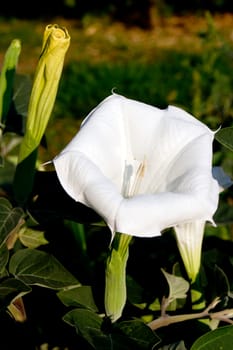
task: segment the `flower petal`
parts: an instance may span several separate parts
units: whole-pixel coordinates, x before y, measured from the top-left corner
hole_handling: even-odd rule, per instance
[[[175,226],[179,224],[189,223],[199,219],[203,221],[209,220],[212,221],[212,217],[207,215],[206,210],[206,203],[202,203],[199,197],[187,194],[181,194],[169,192],[152,195],[141,195],[126,199],[123,199],[116,216],[116,231],[140,237],[151,237],[160,235],[164,229]]]
[[[204,234],[205,221],[200,220],[196,220],[196,221],[189,223],[178,225],[175,228],[177,243],[187,274],[193,283],[195,281],[200,268],[201,260],[202,243]]]
[[[54,162],[55,168],[60,182],[65,190],[73,199],[82,203],[93,209],[106,221],[112,232],[114,231],[115,223],[115,217],[122,198],[121,194],[117,190],[117,189],[110,180],[105,177],[96,165],[92,162],[84,155],[78,151],[65,152],[55,159]]]

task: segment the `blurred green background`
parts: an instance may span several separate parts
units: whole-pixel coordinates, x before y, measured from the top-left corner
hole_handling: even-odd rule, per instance
[[[81,120],[104,98],[111,93],[113,88],[116,93],[164,108],[169,104],[180,106],[203,121],[214,130],[222,126],[232,125],[233,107],[232,87],[233,83],[232,69],[233,43],[233,22],[232,1],[210,0],[205,2],[194,0],[187,2],[181,0],[174,2],[168,0],[132,1],[128,0],[102,1],[61,0],[57,1],[48,0],[29,5],[26,12],[22,2],[15,4],[5,1],[1,9],[0,26],[0,66],[6,49],[13,38],[21,39],[22,49],[18,66],[18,74],[26,74],[32,79],[40,52],[43,32],[46,25],[50,23],[57,23],[66,27],[71,35],[71,43],[66,59],[53,114],[47,130],[47,148],[41,151],[41,157],[47,160],[59,152],[78,130]],[[225,166],[229,169],[232,165],[232,156],[230,154]],[[222,163],[222,158],[216,151],[215,164]]]

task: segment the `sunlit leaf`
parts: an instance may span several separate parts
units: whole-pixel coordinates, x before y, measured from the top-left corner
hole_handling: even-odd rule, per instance
[[[44,236],[44,232],[33,229],[31,228],[25,227],[21,229],[19,233],[19,238],[22,244],[27,247],[30,248],[36,248],[42,245],[44,245],[48,244],[48,242],[45,238]]]
[[[168,297],[170,300],[171,301],[175,299],[181,299],[186,298],[187,295],[186,294],[189,288],[189,284],[184,278],[167,273],[164,269],[161,269],[167,281],[169,288],[169,297]]]
[[[233,127],[227,127],[219,130],[215,135],[215,139],[223,145],[232,151],[233,151]]]
[[[7,279],[6,279],[0,283],[0,308],[6,307],[7,306],[14,300],[30,292],[31,288],[18,279],[13,278],[9,278]]]
[[[159,299],[160,298],[156,298],[149,306],[149,310],[154,311],[159,311],[161,309],[161,305]]]
[[[22,209],[18,207],[13,208],[10,202],[5,198],[0,198],[0,246],[4,243],[23,217],[24,213]]]
[[[29,285],[37,285],[53,289],[59,289],[66,288],[79,285],[79,283],[75,277],[53,256],[45,252],[34,249],[26,248],[18,251],[13,255],[10,261],[9,267],[9,271],[16,277],[25,283]]]
[[[25,222],[23,218],[21,218],[18,222],[14,229],[11,231],[7,238],[6,243],[7,247],[9,250],[13,249],[16,242],[18,238],[19,231],[22,226]]]
[[[213,350],[218,349],[225,350],[229,350],[232,348],[233,340],[233,326],[225,326],[212,331],[211,331],[205,334],[196,340],[192,346],[190,350]]]
[[[59,298],[66,306],[83,307],[84,307],[93,311],[98,311],[97,307],[94,301],[92,290],[90,286],[79,286],[81,287],[74,288],[67,290],[58,292],[57,294]]]
[[[22,322],[26,321],[27,317],[26,312],[24,305],[23,299],[24,298],[20,297],[12,301],[8,307],[8,310],[14,319],[18,322]]]

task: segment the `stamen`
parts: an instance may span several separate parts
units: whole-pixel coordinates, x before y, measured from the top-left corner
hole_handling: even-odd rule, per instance
[[[134,182],[132,187],[131,194],[132,195],[138,194],[141,184],[143,178],[145,174],[146,164],[146,160],[144,159],[142,163],[141,162],[137,170]]]
[[[126,164],[126,160],[125,163],[125,167],[124,172],[122,189],[122,193],[125,198],[127,198],[139,193],[140,185],[141,187],[141,182],[145,174],[146,164],[145,158],[144,161],[140,163],[138,161],[134,160],[133,164]]]
[[[130,193],[130,181],[133,174],[133,166],[131,164],[127,165],[125,160],[125,166],[123,178],[122,193],[125,198],[129,197]]]

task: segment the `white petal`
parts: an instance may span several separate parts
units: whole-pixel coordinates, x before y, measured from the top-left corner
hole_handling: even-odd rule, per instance
[[[118,102],[118,98],[114,96],[109,96],[88,115],[82,124],[81,128],[77,134],[62,152],[62,154],[72,152],[80,152],[95,164],[107,178],[114,182],[120,191],[122,185],[122,181],[126,157],[126,140],[124,130],[121,110],[121,106]]]
[[[112,182],[104,176],[100,170],[84,155],[79,152],[75,152],[66,152],[54,159],[55,168],[60,182],[65,190],[73,199],[86,205],[94,210],[104,219],[113,233],[115,230],[115,219],[116,213],[122,200],[122,196]]]
[[[188,275],[192,282],[194,282],[200,269],[201,259],[202,244],[204,233],[205,221],[199,220],[193,222],[181,225],[176,226],[175,229],[178,247],[184,264]]]
[[[118,210],[116,218],[116,231],[140,237],[151,237],[160,235],[162,230],[181,224],[192,222],[196,220],[200,220],[204,221],[213,219],[206,211],[206,203],[201,202],[199,197],[187,194],[181,194],[169,192],[150,195],[141,195],[126,199],[123,199]]]

